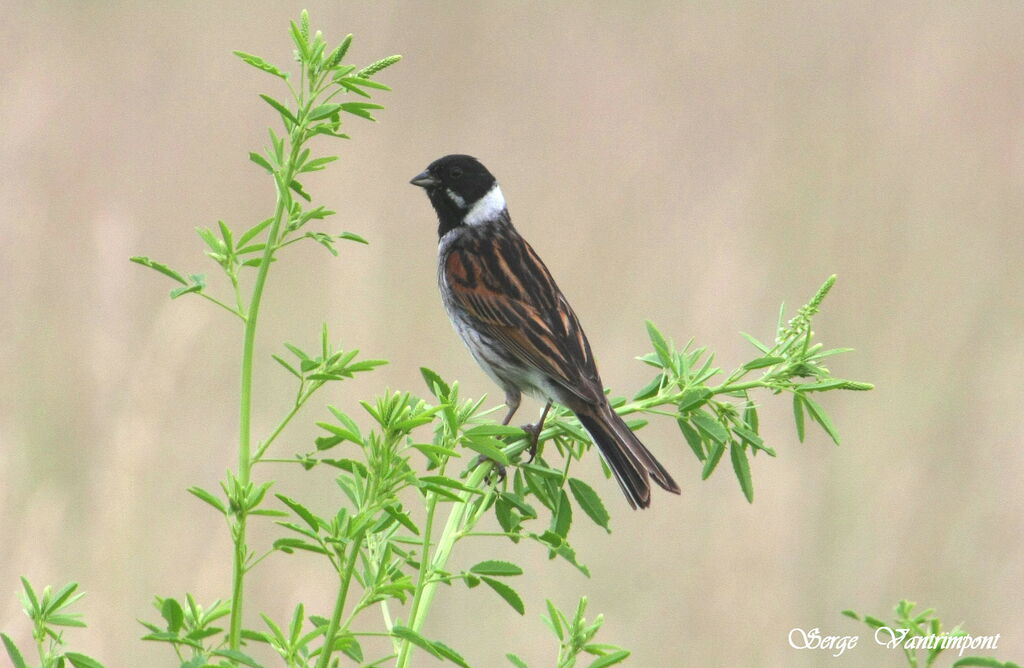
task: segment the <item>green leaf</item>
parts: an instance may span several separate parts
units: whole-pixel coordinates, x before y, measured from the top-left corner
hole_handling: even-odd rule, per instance
[[[20,580],[22,584],[24,593],[30,605],[28,606],[34,611],[39,611],[40,608],[38,599],[29,581],[24,576],[20,576]]]
[[[66,652],[63,656],[71,663],[74,668],[104,668],[104,665],[98,661],[86,655],[73,652]]]
[[[681,413],[697,408],[705,403],[713,394],[710,388],[702,387],[690,389],[684,392],[677,405],[677,410]]]
[[[803,442],[805,437],[805,424],[803,406],[804,397],[798,393],[793,393],[793,408],[794,416],[798,438],[800,442]]]
[[[769,352],[770,348],[751,335],[740,331],[741,336],[742,336],[749,342],[757,348],[760,352],[765,353]]]
[[[703,468],[701,477],[704,481],[711,475],[721,459],[725,450],[724,443],[714,442],[711,447]]]
[[[10,637],[3,633],[0,633],[0,637],[6,649],[8,655],[13,665],[13,668],[28,668],[28,667],[22,655],[17,647]]]
[[[620,650],[600,657],[590,664],[588,668],[605,668],[620,663],[630,656],[631,653],[627,650]]]
[[[52,598],[48,606],[48,610],[53,611],[60,609],[69,605],[81,598],[84,594],[80,593],[72,597],[73,592],[77,589],[79,583],[71,582],[62,587]]]
[[[187,491],[201,500],[209,504],[223,514],[227,514],[227,511],[221,500],[210,492],[196,486],[194,486],[187,489]]]
[[[757,358],[743,365],[742,368],[746,370],[753,370],[772,366],[786,361],[787,358],[775,356],[767,356],[763,357]]]
[[[338,113],[342,108],[342,104],[338,103],[330,103],[326,104],[320,105],[311,110],[309,116],[309,120],[314,121],[330,117]]]
[[[286,121],[286,127],[291,127],[287,124],[297,125],[298,121],[293,114],[284,104],[269,96],[264,94],[260,94],[260,97],[277,111]]]
[[[529,504],[524,501],[523,498],[516,494],[509,492],[501,492],[500,497],[514,506],[525,518],[532,519],[538,517],[536,510]]]
[[[661,364],[662,368],[673,369],[672,354],[670,346],[658,328],[649,319],[646,323],[647,333]]]
[[[275,170],[271,165],[261,154],[254,152],[249,152],[249,160],[258,165],[267,171],[268,173],[273,174]]]
[[[701,410],[689,415],[690,418],[697,428],[715,442],[723,445],[727,442],[729,437],[728,430],[717,420],[707,413]]]
[[[753,489],[749,464],[745,448],[740,444],[734,441],[729,446],[733,468],[745,497],[751,504],[753,501]]]
[[[587,516],[598,525],[610,533],[609,521],[610,517],[596,491],[585,482],[576,478],[569,478],[568,483],[571,492],[577,503]]]
[[[521,615],[525,615],[525,607],[520,597],[517,592],[506,584],[502,582],[482,575],[481,580],[497,593],[515,610]]]
[[[240,249],[243,248],[273,222],[273,218],[267,218],[249,229],[239,237],[237,244]]]
[[[47,621],[50,626],[64,626],[78,628],[85,628],[86,624],[81,619],[82,615],[78,614],[67,614],[63,615],[50,615],[47,617]]]
[[[950,668],[982,667],[980,668],[1010,668],[1017,665],[1010,662],[1002,662],[990,657],[979,657],[972,656],[965,657],[954,662]]]
[[[350,77],[346,77],[344,80],[350,82],[362,87],[366,87],[381,90],[388,91],[392,90],[389,86],[368,78],[359,76],[354,76]]]
[[[337,237],[340,239],[352,241],[366,245],[370,242],[363,237],[357,234],[350,232],[343,232]]]
[[[801,395],[805,404],[807,411],[814,420],[823,428],[836,445],[840,445],[839,434],[834,424],[821,405],[816,402],[805,395]]]
[[[704,462],[706,458],[703,445],[703,441],[698,432],[682,417],[677,417],[677,423],[687,443],[699,461]]]
[[[287,79],[288,75],[269,63],[257,56],[236,50],[232,53],[248,64],[258,69],[283,79]]]
[[[471,668],[460,654],[440,641],[432,641],[433,646],[440,656],[454,663],[462,668]]]
[[[454,489],[459,491],[468,492],[476,494],[482,494],[482,490],[467,485],[454,479],[445,476],[435,475],[430,476],[423,476],[419,478],[420,481],[431,485],[438,485]]]
[[[311,201],[311,197],[304,189],[301,183],[296,180],[292,180],[288,187],[297,194],[308,202]]]
[[[397,638],[410,642],[440,659],[440,655],[433,643],[422,636],[410,628],[396,623],[391,630],[391,634]]]
[[[131,262],[137,263],[157,271],[171,278],[184,285],[188,285],[188,282],[181,274],[165,265],[154,261],[147,257],[141,256],[135,256],[130,258]]]
[[[522,568],[510,562],[494,560],[486,560],[478,563],[470,568],[470,572],[478,575],[493,576],[517,576],[523,573]]]
[[[326,157],[317,158],[309,161],[303,164],[299,172],[306,172],[319,171],[324,169],[326,165],[338,159],[338,156],[324,156]]]
[[[165,598],[162,602],[160,611],[161,615],[167,622],[167,631],[176,634],[181,630],[184,622],[184,613],[179,603],[173,598]]]
[[[217,656],[221,656],[230,659],[235,662],[251,668],[263,668],[263,666],[251,657],[239,651],[230,649],[215,650],[210,654]]]
[[[528,668],[528,665],[520,658],[516,655],[510,653],[506,654],[506,658],[517,668]]]
[[[509,462],[508,457],[499,447],[501,442],[489,437],[485,438],[465,438],[461,439],[463,445],[468,448],[482,455],[486,458],[503,466],[508,466]]]
[[[318,533],[320,529],[320,523],[315,516],[311,512],[298,502],[282,494],[274,494],[278,499],[287,506],[307,524],[314,532]]]
[[[443,400],[450,394],[450,387],[436,372],[426,367],[420,367],[420,372],[426,384],[429,391],[437,398]]]
[[[390,516],[415,535],[419,535],[420,531],[416,525],[411,519],[409,515],[396,504],[392,506],[385,506],[384,511]]]
[[[561,615],[557,609],[549,599],[545,601],[548,613],[548,617],[544,618],[559,641],[564,641],[564,632],[565,632],[561,623]]]
[[[301,380],[302,379],[302,375],[283,359],[275,354],[271,354],[272,358],[276,361],[282,366],[290,373]]]
[[[660,389],[665,377],[664,373],[658,373],[648,384],[636,392],[633,398],[634,401],[645,399],[655,395]]]
[[[308,44],[299,26],[293,21],[290,21],[290,27],[291,35],[294,43],[298,51],[302,61],[308,61],[309,59]]]
[[[554,533],[563,538],[567,538],[572,522],[572,509],[567,495],[564,489],[559,491],[558,502],[552,517],[551,529]]]
[[[384,107],[378,104],[362,102],[349,102],[340,104],[341,111],[372,121],[376,120],[372,115],[369,110],[374,109],[383,109]]]

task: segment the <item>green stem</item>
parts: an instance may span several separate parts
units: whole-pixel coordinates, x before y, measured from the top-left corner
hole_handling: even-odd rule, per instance
[[[350,550],[344,569],[340,576],[340,586],[334,609],[324,639],[324,644],[315,668],[327,668],[329,664],[347,597],[362,542],[361,532],[353,541]]]
[[[431,574],[445,568],[455,543],[463,534],[463,523],[471,505],[470,501],[473,495],[471,492],[461,492],[459,501],[454,504],[443,531],[435,546],[433,557],[429,561],[429,568],[424,569],[424,564],[428,561],[426,552],[421,557],[421,569],[410,613],[408,625],[414,632],[419,633],[429,612],[439,581],[431,578]],[[484,463],[476,467],[464,483],[475,490],[482,484],[492,467]],[[409,668],[413,645],[408,640],[402,642],[395,668]],[[436,498],[432,499],[436,503]]]
[[[289,197],[287,189],[290,182],[297,146],[293,146],[292,157],[287,167],[285,177],[277,181],[277,201],[274,218],[254,284],[245,323],[241,369],[238,468],[237,478],[241,494],[245,494],[250,482],[252,466],[251,451],[251,421],[253,362],[257,321],[262,297],[281,224],[288,210]],[[247,509],[242,507],[236,516],[233,537],[235,544],[232,575],[232,597],[229,639],[229,647],[236,651],[240,648],[244,597],[244,581],[247,551],[246,542]]]
[[[323,383],[318,381],[312,388],[297,399],[295,405],[281,421],[267,439],[260,444],[252,458],[254,464],[263,461],[262,457],[271,444],[303,406],[304,404]]]

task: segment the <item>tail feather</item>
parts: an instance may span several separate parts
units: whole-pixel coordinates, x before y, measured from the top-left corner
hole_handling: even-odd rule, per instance
[[[593,439],[608,464],[631,506],[635,509],[649,507],[651,492],[650,479],[654,480],[661,488],[678,495],[682,491],[669,474],[611,407],[607,403],[597,408],[588,407],[576,412],[577,417]]]

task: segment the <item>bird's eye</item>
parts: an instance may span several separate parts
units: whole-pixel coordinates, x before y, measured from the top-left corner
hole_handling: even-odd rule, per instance
[[[463,174],[463,170],[459,167],[452,167],[449,172],[449,176],[454,180],[460,179]]]

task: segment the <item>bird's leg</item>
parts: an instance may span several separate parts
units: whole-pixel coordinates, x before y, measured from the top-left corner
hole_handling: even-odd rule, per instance
[[[518,409],[521,402],[521,393],[515,389],[507,389],[505,393],[505,401],[507,408],[507,412],[502,422],[502,426],[507,426]],[[496,473],[497,473],[499,480],[504,480],[506,476],[506,472],[505,467],[496,461],[490,460]],[[477,465],[489,459],[483,455],[479,455],[477,459]]]
[[[508,425],[512,418],[519,408],[521,401],[521,393],[517,390],[506,390],[505,401],[507,408],[507,412],[505,417],[502,422],[502,425]]]
[[[531,463],[536,455],[539,436],[543,428],[547,413],[551,407],[552,402],[548,401],[545,405],[540,417],[537,423],[520,426],[526,433],[530,435],[530,444],[528,448],[529,457],[526,462]]]

